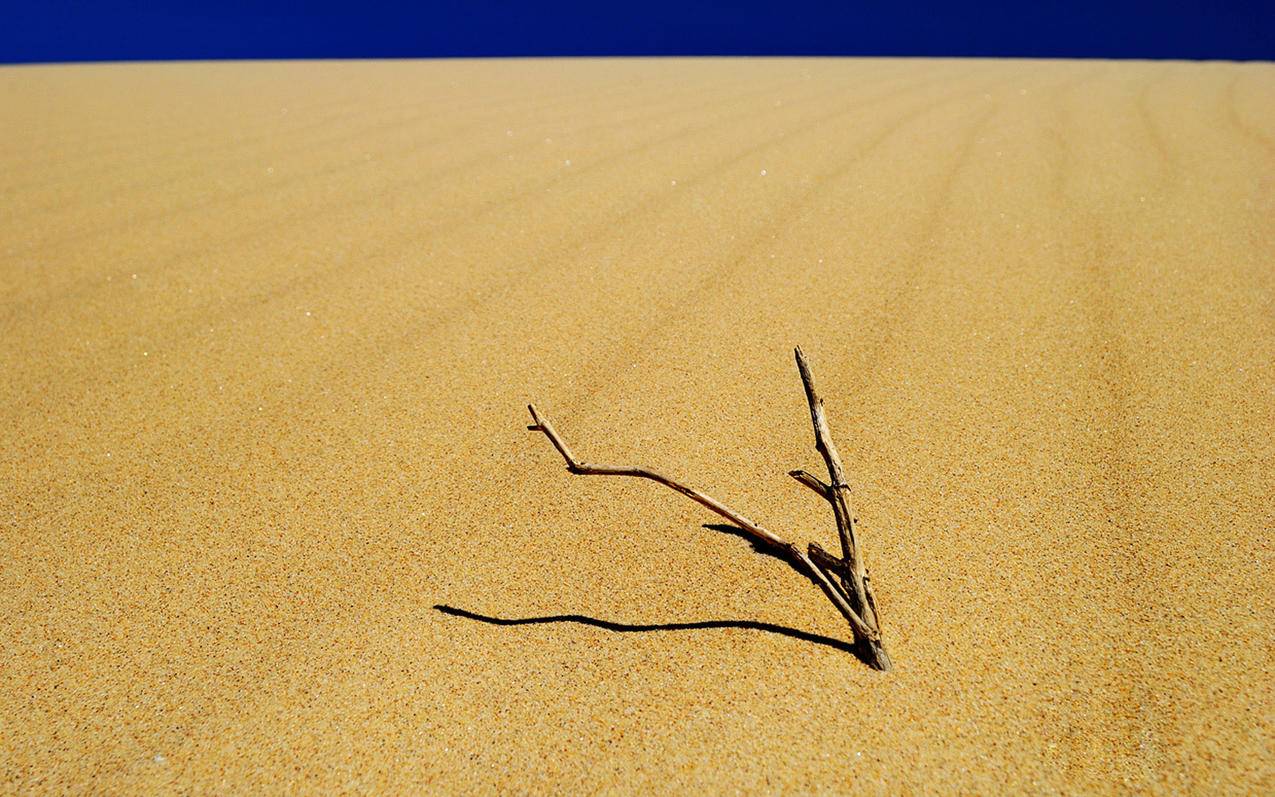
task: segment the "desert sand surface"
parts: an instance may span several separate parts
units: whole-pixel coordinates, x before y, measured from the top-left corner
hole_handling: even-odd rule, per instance
[[[101,65],[0,68],[0,451],[0,790],[11,793],[1133,793],[1270,793],[1275,786],[1275,586],[1275,65],[1182,62],[691,59]],[[836,546],[831,513],[785,472],[821,469],[791,349],[809,354],[846,465],[894,672],[876,673],[846,651],[849,628],[817,590],[679,495],[646,481],[571,476],[543,436],[525,430],[533,400],[584,459],[651,466],[693,484],[793,540]]]

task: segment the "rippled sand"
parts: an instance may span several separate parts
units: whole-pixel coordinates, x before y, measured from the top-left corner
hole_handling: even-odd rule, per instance
[[[1275,788],[1275,588],[1275,65],[889,60],[647,60],[126,65],[0,68],[0,451],[0,789],[22,792],[593,792],[752,793],[1261,792]],[[836,541],[829,512],[784,472],[819,465],[790,348],[800,342],[812,360],[847,465],[895,672],[874,673],[839,646],[849,631],[818,591],[675,494],[649,483],[570,477],[544,437],[526,432],[525,403],[534,399],[583,458],[654,466],[704,489],[792,539]]]

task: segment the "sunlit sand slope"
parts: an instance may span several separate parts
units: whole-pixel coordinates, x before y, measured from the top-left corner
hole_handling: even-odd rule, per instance
[[[1275,66],[1115,62],[649,60],[151,65],[0,69],[0,478],[0,790],[24,792],[585,792],[760,793],[1268,792],[1275,786],[1272,555],[1275,508]],[[649,483],[569,476],[545,439],[524,429],[533,399],[585,459],[649,465],[696,485],[792,539],[836,542],[830,513],[784,472],[819,465],[790,347],[799,342],[811,358],[848,469],[894,673],[874,673],[839,645],[849,630],[818,591],[678,495]]]

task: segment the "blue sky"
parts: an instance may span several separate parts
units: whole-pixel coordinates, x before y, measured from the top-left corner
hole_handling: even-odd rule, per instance
[[[664,0],[628,3],[456,1],[415,3],[246,0],[216,2],[31,0],[7,8],[0,29],[0,62],[172,59],[576,55],[871,55],[1275,59],[1275,2],[1097,2],[1093,0],[968,4],[928,2],[671,2]]]

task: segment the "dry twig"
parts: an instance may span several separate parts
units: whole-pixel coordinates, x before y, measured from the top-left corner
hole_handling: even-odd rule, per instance
[[[816,392],[808,364],[801,350],[797,347],[795,354],[810,409],[818,449],[828,467],[830,483],[826,484],[810,474],[800,470],[791,471],[790,475],[828,502],[832,506],[843,556],[837,558],[812,542],[805,551],[702,492],[644,467],[589,464],[578,461],[550,423],[532,404],[528,406],[534,422],[528,430],[543,432],[563,457],[571,474],[629,476],[652,480],[683,494],[734,524],[760,545],[776,549],[784,554],[791,565],[816,583],[851,626],[861,657],[875,668],[884,671],[891,669],[891,662],[882,645],[879,618],[857,537],[844,470],[838,453],[831,439],[822,400]]]

